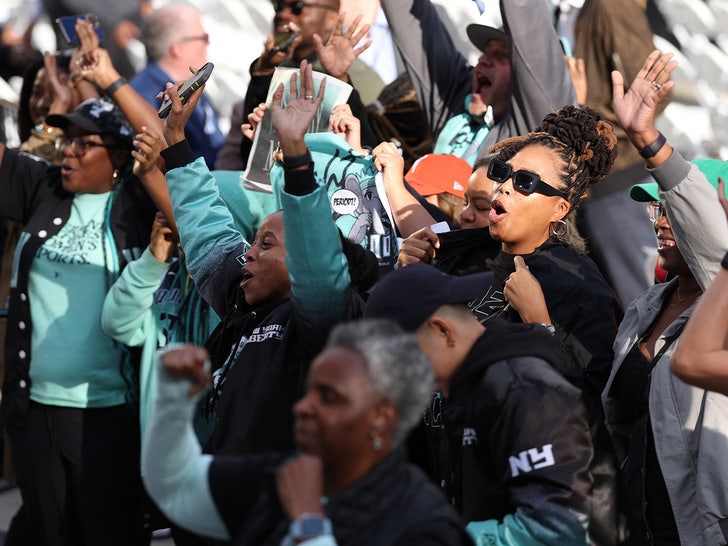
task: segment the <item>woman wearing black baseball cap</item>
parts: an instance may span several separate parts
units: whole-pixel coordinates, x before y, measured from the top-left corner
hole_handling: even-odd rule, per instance
[[[134,131],[111,100],[102,97],[85,100],[70,114],[48,116],[46,124],[64,129],[56,144],[61,164],[56,168],[37,158],[0,147],[0,216],[20,222],[25,226],[15,254],[14,279],[10,293],[5,376],[0,414],[9,434],[16,473],[24,504],[13,526],[24,524],[36,544],[55,545],[100,544],[142,544],[138,419],[134,410],[136,393],[134,359],[129,351],[103,333],[99,319],[105,295],[127,262],[140,255],[147,244],[156,208],[140,182],[132,175]]]

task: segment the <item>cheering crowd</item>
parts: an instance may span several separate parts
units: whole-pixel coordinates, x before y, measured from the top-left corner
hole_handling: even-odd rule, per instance
[[[201,86],[184,99],[176,90],[206,62],[210,37],[196,6],[143,3],[114,27],[114,48],[92,19],[78,17],[73,26],[79,42],[20,62],[19,148],[0,143],[0,212],[4,252],[0,291],[7,310],[1,416],[22,501],[4,541],[7,546],[149,545],[154,531],[168,528],[177,546],[250,545],[728,545],[728,372],[728,163],[714,158],[685,159],[655,124],[672,97],[676,60],[654,47],[648,14],[638,0],[500,0],[501,28],[484,24],[473,1],[473,22],[464,30],[481,55],[471,67],[430,0],[364,2],[275,0],[271,31],[249,70],[250,82],[233,107],[231,131],[224,136],[215,107]],[[124,61],[120,27],[144,42],[147,66],[136,72]],[[163,100],[172,102],[167,117],[157,115]]]

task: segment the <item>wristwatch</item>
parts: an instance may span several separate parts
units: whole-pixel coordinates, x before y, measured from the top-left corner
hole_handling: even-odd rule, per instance
[[[298,541],[311,539],[323,535],[328,535],[332,534],[332,526],[331,522],[326,516],[313,514],[304,513],[296,519],[291,522],[289,528],[289,535],[293,540]]]

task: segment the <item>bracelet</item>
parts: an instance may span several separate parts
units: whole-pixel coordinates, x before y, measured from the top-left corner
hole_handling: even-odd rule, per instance
[[[313,160],[309,149],[307,149],[305,153],[295,156],[288,156],[284,155],[282,163],[284,168],[288,170],[292,170],[305,165],[313,164]]]
[[[122,86],[128,83],[127,79],[121,76],[105,89],[104,88],[104,93],[110,97],[117,90]]]
[[[638,152],[643,158],[647,159],[652,157],[656,155],[662,148],[666,142],[666,137],[660,132],[658,132],[658,136],[656,140],[643,148],[638,150]]]
[[[728,270],[728,252],[727,252],[723,259],[721,263],[722,268],[723,268]]]

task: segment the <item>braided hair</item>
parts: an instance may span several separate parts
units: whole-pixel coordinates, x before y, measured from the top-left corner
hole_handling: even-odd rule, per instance
[[[603,179],[610,171],[617,154],[617,138],[611,124],[592,108],[568,105],[555,112],[548,114],[534,131],[524,136],[513,137],[497,143],[490,151],[499,153],[498,158],[506,162],[527,145],[537,144],[556,151],[562,159],[565,165],[561,173],[562,182],[565,187],[572,210],[577,207],[589,188]]]

